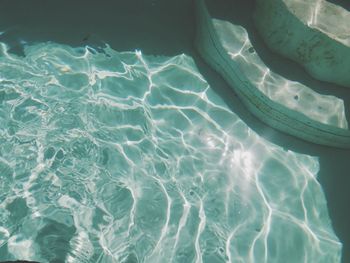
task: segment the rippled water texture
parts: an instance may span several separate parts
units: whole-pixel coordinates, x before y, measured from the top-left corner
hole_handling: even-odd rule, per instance
[[[287,151],[264,140],[247,127],[214,92],[199,73],[191,58],[185,55],[169,58],[145,56],[139,52],[119,53],[107,48],[99,52],[89,48],[74,48],[50,43],[25,47],[25,57],[9,56],[5,45],[1,46],[0,69],[0,259],[27,259],[49,262],[242,262],[340,262],[341,245],[331,227],[324,195],[316,177],[319,167],[317,158]]]
[[[320,94],[298,82],[286,79],[270,70],[263,62],[255,51],[251,43],[246,30],[242,27],[223,20],[213,19],[214,27],[223,46],[230,56],[237,64],[248,80],[265,95],[270,99],[286,107],[292,111],[296,111],[301,113],[311,119],[321,123],[345,129],[348,129],[343,100],[333,96]]]

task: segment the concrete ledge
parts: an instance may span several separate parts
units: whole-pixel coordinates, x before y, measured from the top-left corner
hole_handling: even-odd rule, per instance
[[[203,0],[196,0],[197,22],[196,46],[201,55],[207,63],[211,65],[228,83],[234,90],[249,110],[258,118],[270,126],[278,130],[313,143],[342,148],[350,148],[350,130],[337,127],[316,121],[302,113],[291,109],[273,100],[263,93],[247,76],[239,63],[233,59],[225,48],[214,26],[213,21],[207,10]]]
[[[338,84],[346,87],[350,87],[350,76],[349,72],[350,66],[350,12],[341,7],[324,0],[297,1],[293,0],[257,0],[255,10],[254,18],[257,29],[266,43],[272,50],[301,64],[310,75],[317,79]]]

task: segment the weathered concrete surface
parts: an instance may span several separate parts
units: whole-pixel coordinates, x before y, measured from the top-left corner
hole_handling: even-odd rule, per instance
[[[279,99],[274,100],[272,96],[258,87],[261,80],[261,71],[258,71],[258,80],[251,77],[251,74],[256,74],[256,69],[254,65],[247,67],[243,63],[248,63],[247,59],[237,60],[237,55],[241,53],[242,44],[231,42],[232,46],[238,50],[231,50],[217,31],[222,30],[227,31],[223,25],[219,27],[216,21],[212,19],[206,8],[205,3],[201,0],[197,0],[197,23],[196,46],[197,49],[205,61],[215,69],[227,82],[230,86],[237,94],[250,112],[263,122],[278,130],[310,142],[318,144],[343,148],[350,148],[350,130],[341,128],[318,121],[300,112],[293,109],[293,107],[285,105],[286,103],[281,104]],[[248,47],[247,53],[249,53],[249,46],[243,45],[244,49]],[[230,36],[227,32],[223,34],[225,37]],[[247,38],[244,43],[248,43]]]
[[[255,23],[258,30],[266,43],[272,50],[293,60],[301,64],[311,75],[317,79],[334,83],[350,88],[350,12],[341,7],[323,0],[257,0],[254,17]]]

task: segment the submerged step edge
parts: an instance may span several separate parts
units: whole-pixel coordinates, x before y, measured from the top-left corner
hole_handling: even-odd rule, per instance
[[[310,75],[319,80],[338,84],[350,88],[350,76],[349,72],[350,64],[350,12],[343,8],[335,4],[325,0],[298,1],[292,0],[256,0],[255,12],[253,16],[256,28],[270,49],[279,54],[295,61],[301,65]]]
[[[350,149],[350,131],[348,130],[325,124],[315,121],[303,114],[290,109],[270,99],[251,83],[245,75],[241,71],[238,65],[229,55],[222,45],[213,25],[212,19],[206,7],[204,0],[196,0],[196,33],[195,46],[204,60],[226,80],[229,85],[236,93],[251,113],[263,122],[275,129],[304,140],[317,144],[334,147]]]

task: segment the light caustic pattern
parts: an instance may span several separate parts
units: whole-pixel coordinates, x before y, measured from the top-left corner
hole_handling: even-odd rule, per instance
[[[350,30],[348,26],[350,19],[350,13],[345,9],[339,5],[330,1],[322,0],[302,1],[304,0],[283,0],[283,5],[285,5],[289,12],[304,24],[307,24],[307,26],[320,31],[327,35],[334,40],[338,41],[346,46],[350,46]]]
[[[242,72],[252,84],[262,92],[270,99],[288,108],[293,111],[297,111],[316,121],[336,127],[347,129],[348,125],[345,115],[344,103],[343,100],[331,95],[322,95],[305,86],[298,82],[288,80],[270,70],[263,62],[255,51],[249,39],[247,31],[242,27],[229,22],[216,19],[213,19],[214,26],[225,49],[229,54],[238,64]]]
[[[51,43],[25,47],[25,58],[8,54],[5,44],[1,46],[0,77],[0,259],[28,259],[46,262],[274,262],[339,262],[341,245],[332,229],[323,192],[315,177],[318,171],[317,158],[286,151],[260,138],[241,121],[214,92],[199,73],[190,57],[183,55],[170,58],[143,56],[140,52],[118,53],[107,47],[99,52],[90,48],[72,48]]]

